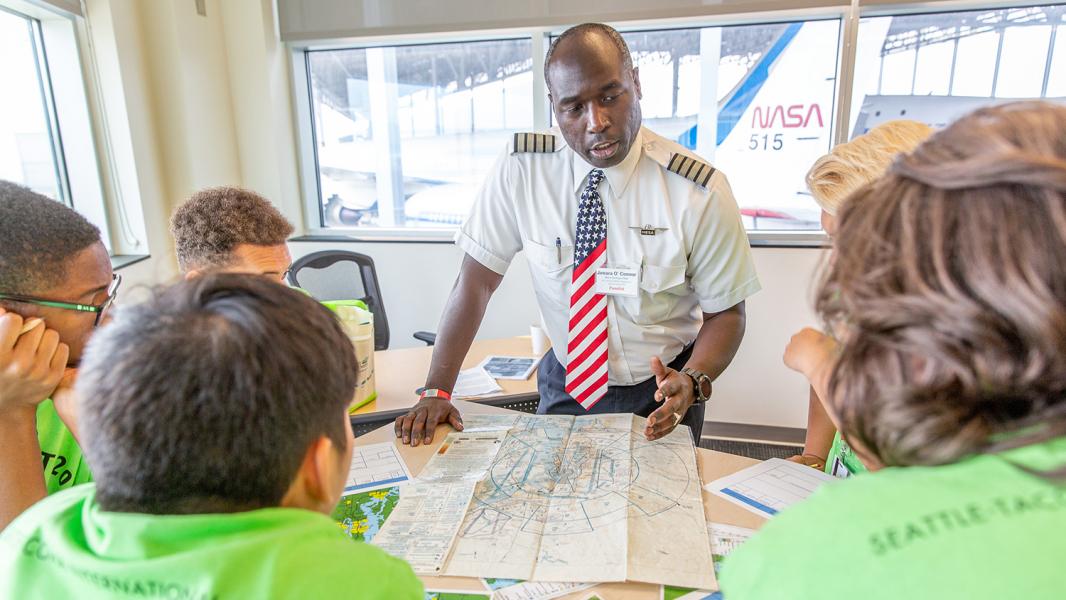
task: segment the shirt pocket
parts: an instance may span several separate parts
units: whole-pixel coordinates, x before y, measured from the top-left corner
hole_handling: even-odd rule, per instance
[[[535,292],[542,307],[552,307],[569,309],[569,297],[574,259],[574,246],[570,244],[548,245],[526,239],[524,246]]]
[[[691,293],[686,280],[687,265],[664,265],[644,264],[641,269],[638,297],[634,298],[625,298],[627,310],[633,322],[642,325],[652,325],[659,324],[671,318],[680,300]]]

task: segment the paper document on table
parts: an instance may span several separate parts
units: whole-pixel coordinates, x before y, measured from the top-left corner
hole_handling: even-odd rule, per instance
[[[343,495],[358,493],[405,484],[413,477],[396,448],[394,442],[386,442],[354,447],[348,476]]]
[[[499,356],[487,356],[479,365],[492,377],[497,379],[514,380],[527,380],[537,366],[538,358],[531,357]]]
[[[772,458],[762,463],[708,483],[705,487],[709,492],[724,498],[761,516],[769,518],[785,508],[806,499],[817,488],[826,483],[836,481],[833,477],[815,469],[779,458]]]
[[[564,595],[593,587],[595,583],[561,583],[539,582],[524,582],[494,591],[492,595],[492,600],[549,600]]]
[[[491,600],[491,596],[489,593],[480,591],[476,592],[462,589],[452,589],[426,588],[424,591],[424,600]]]
[[[719,561],[745,542],[755,533],[755,530],[731,525],[709,522],[707,528],[712,550],[716,565]]]
[[[701,587],[715,587],[693,442],[688,427],[681,427],[665,438],[649,443],[642,434],[646,419],[627,414],[570,416],[558,415],[520,415],[477,486],[444,573],[450,576],[485,576],[540,581],[616,581],[633,580]]]
[[[662,438],[650,443],[644,436],[645,419],[635,416],[632,423],[630,461],[636,472],[631,474],[628,492],[628,545],[630,549],[627,567],[627,579],[700,588],[718,588],[713,570],[706,568],[713,563],[709,542],[705,534],[706,520],[695,449],[690,429],[686,426],[679,426]]]
[[[708,535],[710,539],[715,573],[719,576],[722,565],[729,554],[744,543],[754,534],[756,530],[718,523],[707,522]]]
[[[502,392],[502,388],[498,384],[483,368],[477,367],[470,369],[461,371],[452,392],[452,398],[471,397],[482,396]]]
[[[440,574],[455,539],[456,534],[469,505],[476,480],[459,480],[450,482],[426,484],[414,482],[401,489],[399,501],[384,525],[371,542],[388,553],[409,563],[415,573],[429,575]]]
[[[468,479],[476,482],[484,476],[508,434],[508,429],[453,432],[447,435],[444,441],[435,452],[418,477],[418,482],[439,481],[447,481],[461,479]]]
[[[625,414],[586,415],[576,418],[563,451],[562,464],[568,466],[565,476],[557,481],[550,496],[541,545],[532,579],[547,581],[622,581],[627,580],[630,486],[642,468],[631,461],[633,415]],[[634,544],[634,550],[644,551]]]
[[[561,469],[563,454],[575,417],[565,415],[521,416],[513,424],[502,447],[492,459],[490,468],[475,490],[475,500],[466,516],[445,574],[452,576],[484,576],[527,580],[532,578],[547,517],[551,494],[557,479],[566,476]]]
[[[517,579],[538,582],[599,582],[631,580],[712,589],[716,587],[694,447],[688,427],[682,426],[653,443],[643,437],[646,419],[630,414],[578,415],[509,415],[471,416],[466,423],[469,429],[448,434],[417,478],[401,490],[400,500],[386,524],[374,538],[374,543],[412,564],[416,572],[424,574]]]
[[[520,413],[513,412],[510,414],[471,414],[462,418],[464,433],[470,433],[488,431],[509,431],[514,425]]]

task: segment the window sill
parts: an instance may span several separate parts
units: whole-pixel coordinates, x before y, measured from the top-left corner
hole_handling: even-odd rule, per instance
[[[419,244],[453,244],[453,233],[446,236],[404,235],[366,235],[354,232],[350,234],[322,234],[318,233],[299,236],[290,238],[288,242],[320,242],[343,243],[396,243]]]
[[[822,231],[747,231],[749,242],[752,248],[788,248],[825,249],[831,246],[828,236]]]
[[[150,255],[111,255],[111,261],[113,270],[117,271],[134,264],[141,262],[150,258]]]
[[[393,230],[388,232],[366,231],[353,231],[346,232],[316,232],[291,238],[289,242],[332,243],[394,243],[417,244],[453,244],[454,232],[421,232],[417,234],[407,234]],[[793,248],[822,249],[830,247],[829,239],[822,231],[790,232],[748,231],[749,244],[754,248]]]

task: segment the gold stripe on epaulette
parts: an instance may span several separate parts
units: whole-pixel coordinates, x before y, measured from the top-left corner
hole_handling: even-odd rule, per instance
[[[694,182],[702,187],[706,187],[715,170],[714,168],[706,163],[682,154],[676,153],[671,156],[666,169]]]
[[[552,153],[556,151],[556,136],[549,134],[525,133],[515,133],[513,143],[513,153]]]

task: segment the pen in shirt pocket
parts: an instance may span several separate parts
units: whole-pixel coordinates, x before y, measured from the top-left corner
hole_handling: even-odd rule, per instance
[[[557,251],[557,264],[561,265],[561,238],[557,236],[555,243]]]

